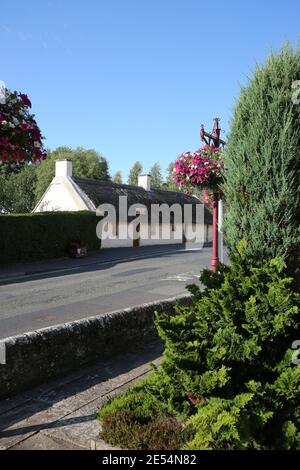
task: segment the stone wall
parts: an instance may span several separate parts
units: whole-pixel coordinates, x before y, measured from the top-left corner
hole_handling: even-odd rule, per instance
[[[181,297],[122,310],[60,325],[46,328],[5,339],[0,342],[5,351],[5,364],[0,364],[0,398],[5,398],[34,386],[64,375],[71,371],[93,362],[97,359],[108,357],[121,353],[152,340],[157,336],[153,320],[155,311],[163,311],[172,313],[176,303],[187,305],[191,303],[191,296],[187,295]]]

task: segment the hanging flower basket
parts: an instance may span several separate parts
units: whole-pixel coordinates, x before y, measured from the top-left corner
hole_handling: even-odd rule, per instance
[[[15,91],[11,92],[6,89],[1,89],[2,97],[0,104],[0,172],[13,171],[17,171],[27,162],[35,163],[46,158],[46,153],[42,142],[43,138],[40,130],[36,122],[34,115],[30,113],[31,103],[27,95]]]
[[[189,152],[183,153],[174,165],[174,173],[173,177],[175,182],[181,187],[196,187],[202,189],[213,191],[218,191],[223,178],[224,163],[222,157],[222,153],[220,149],[207,145],[194,152]]]

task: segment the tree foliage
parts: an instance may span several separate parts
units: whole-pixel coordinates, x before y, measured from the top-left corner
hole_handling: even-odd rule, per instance
[[[293,102],[292,96],[295,92],[292,88],[293,82],[300,79],[300,48],[295,52],[288,45],[277,54],[271,54],[264,66],[257,66],[252,79],[241,91],[239,99],[234,111],[230,135],[226,149],[226,180],[224,186],[226,205],[224,229],[227,242],[232,249],[241,238],[248,239],[248,252],[258,260],[274,257],[282,257],[287,261],[290,271],[294,275],[299,266],[300,240],[300,230],[299,226],[300,214],[300,105]]]
[[[113,175],[112,180],[113,182],[117,184],[122,184],[122,176],[121,171],[118,171]]]
[[[159,189],[161,188],[163,183],[163,179],[161,171],[161,167],[159,163],[157,161],[151,168],[149,173],[151,177],[151,188],[155,189]]]
[[[177,182],[176,184],[173,178],[174,172],[174,162],[171,162],[168,166],[166,170],[166,178],[164,182],[162,184],[162,189],[165,190],[174,191],[178,191],[179,188]]]
[[[73,161],[73,175],[79,177],[96,179],[101,180],[110,180],[108,165],[108,162],[102,155],[91,149],[84,149],[80,147],[73,149],[66,147],[60,147],[55,150],[48,153],[48,158],[39,165],[37,172],[36,200],[38,201],[42,196],[51,182],[55,174],[55,161],[67,159]]]
[[[36,165],[24,165],[19,173],[4,174],[0,175],[0,211],[6,213],[27,213],[32,211],[35,205],[35,190],[37,178],[36,175]]]
[[[141,173],[142,173],[143,169],[142,164],[138,161],[136,162],[135,162],[130,171],[128,177],[128,184],[130,185],[137,186],[138,184],[138,178]]]

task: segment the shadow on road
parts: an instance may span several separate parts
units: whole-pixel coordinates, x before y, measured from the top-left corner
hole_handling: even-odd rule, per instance
[[[12,284],[22,283],[30,281],[41,280],[68,275],[92,272],[108,269],[116,265],[128,262],[158,258],[162,256],[166,257],[175,256],[183,256],[192,250],[186,250],[184,244],[174,245],[170,245],[151,247],[108,249],[92,255],[88,258],[76,260],[70,259],[54,261],[50,261],[49,264],[43,263],[43,268],[39,270],[36,263],[31,264],[26,264],[26,269],[20,277],[16,276],[0,279],[0,286]],[[3,271],[0,269],[0,274],[3,278]],[[204,249],[210,249],[205,246]],[[195,252],[202,251],[200,249]]]

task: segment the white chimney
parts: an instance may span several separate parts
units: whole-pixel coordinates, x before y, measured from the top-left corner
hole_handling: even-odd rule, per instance
[[[55,176],[58,177],[71,177],[72,175],[72,161],[66,160],[57,160],[55,166]]]
[[[144,188],[146,191],[150,191],[151,187],[151,176],[149,175],[139,175],[138,178],[138,186]]]

